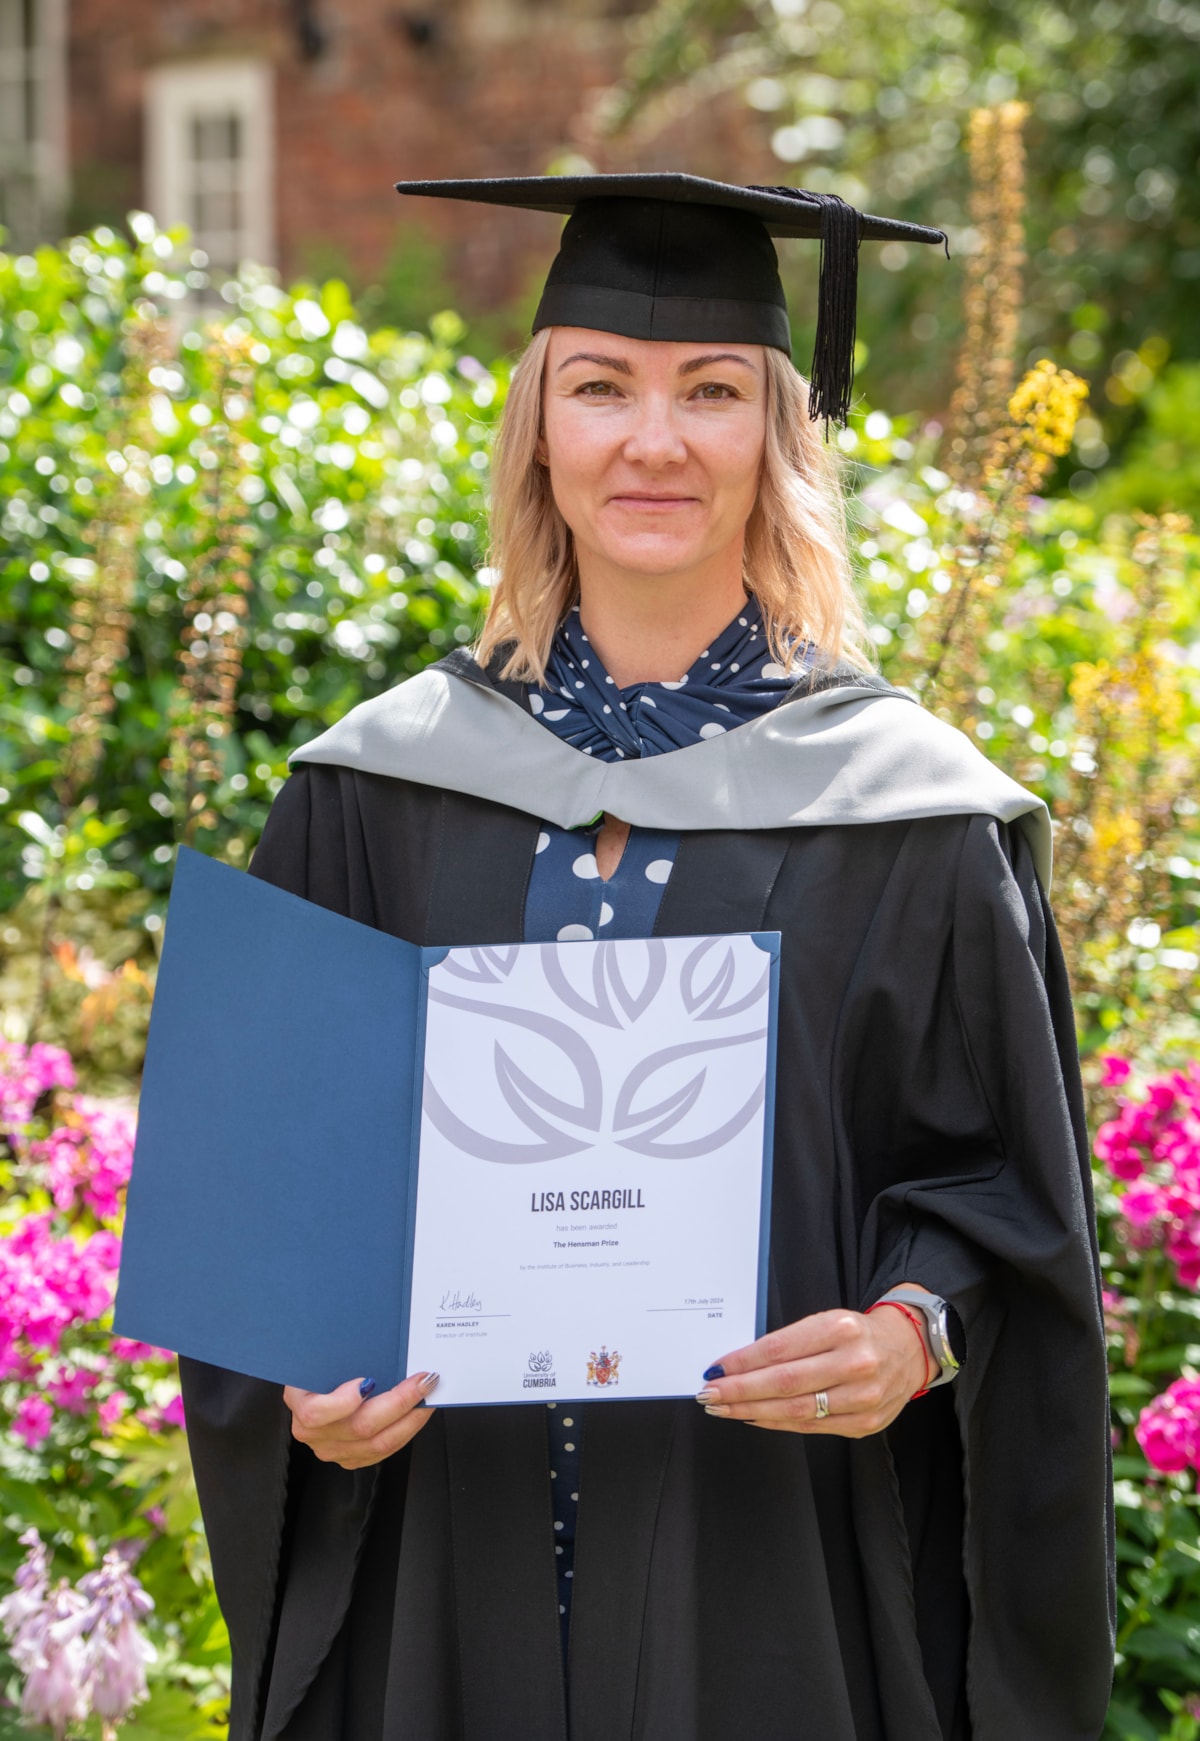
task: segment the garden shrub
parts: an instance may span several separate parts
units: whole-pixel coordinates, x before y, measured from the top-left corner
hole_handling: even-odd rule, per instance
[[[428,335],[363,330],[341,283],[283,291],[261,274],[227,286],[219,320],[209,308],[177,335],[188,297],[210,294],[202,271],[170,271],[174,243],[137,218],[133,244],[108,230],[0,263],[0,711],[0,806],[39,822],[6,830],[0,846],[0,900],[9,905],[23,889],[22,867],[87,889],[110,877],[154,891],[166,889],[176,832],[243,863],[285,770],[287,753],[364,698],[472,637],[481,614],[481,528],[490,428],[504,392],[505,369],[489,369],[456,347],[463,327],[452,313],[435,317]],[[201,827],[187,810],[207,743]],[[72,833],[77,862],[63,866]]]

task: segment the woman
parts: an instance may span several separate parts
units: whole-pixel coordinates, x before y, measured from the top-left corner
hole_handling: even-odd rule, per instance
[[[304,750],[270,817],[253,871],[306,897],[417,942],[479,944],[559,937],[779,930],[783,936],[768,1335],[747,1348],[715,1349],[694,1401],[436,1411],[436,1374],[418,1373],[382,1395],[365,1374],[326,1396],[285,1390],[186,1362],[188,1430],[234,1659],[232,1737],[310,1741],[697,1741],[740,1733],[769,1741],[1083,1741],[1103,1728],[1112,1646],[1104,1353],[1078,1076],[1066,979],[1041,885],[1047,870],[1045,811],[953,733],[869,674],[837,508],[805,385],[790,365],[769,236],[784,196],[669,178],[584,184],[506,408],[496,461],[493,526],[500,579],[480,644],[364,706]],[[847,269],[843,212],[815,206],[790,221],[823,226],[822,411],[849,392],[846,332],[834,330]],[[558,184],[488,184],[481,197],[547,204]]]

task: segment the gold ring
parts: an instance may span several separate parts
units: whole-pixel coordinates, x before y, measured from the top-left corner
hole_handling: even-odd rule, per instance
[[[829,1416],[830,1412],[828,1394],[823,1390],[815,1393],[816,1419],[821,1420]]]

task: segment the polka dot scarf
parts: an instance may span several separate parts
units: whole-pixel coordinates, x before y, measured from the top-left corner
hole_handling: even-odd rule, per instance
[[[771,660],[758,601],[749,597],[743,610],[699,656],[687,673],[676,682],[643,682],[618,690],[582,629],[578,606],[573,606],[555,637],[543,685],[529,690],[530,708],[543,724],[576,749],[608,761],[664,753],[696,743],[770,712],[797,680],[806,663],[801,655],[790,672]]]

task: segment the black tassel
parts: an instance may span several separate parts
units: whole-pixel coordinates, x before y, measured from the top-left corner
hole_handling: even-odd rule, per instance
[[[835,195],[809,195],[821,201],[821,252],[816,335],[810,375],[810,418],[824,420],[827,432],[831,420],[844,426],[851,406],[856,328],[858,255],[860,243],[861,213]]]
[[[858,255],[861,237],[861,213],[837,196],[784,185],[778,185],[754,189],[821,206],[821,249],[817,323],[810,377],[809,415],[812,420],[824,419],[827,433],[830,421],[845,425],[851,404],[856,330]]]

